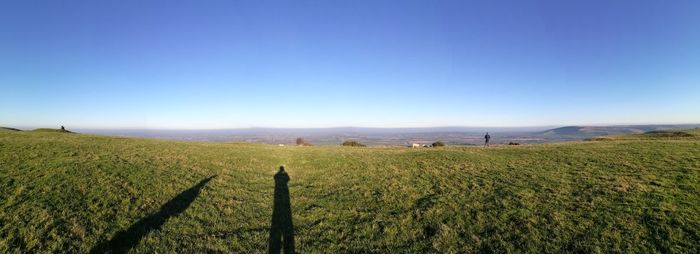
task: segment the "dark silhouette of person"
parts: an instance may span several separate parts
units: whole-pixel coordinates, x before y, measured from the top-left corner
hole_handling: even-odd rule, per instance
[[[64,127],[65,126],[61,126],[61,131],[66,131]]]
[[[102,242],[93,247],[89,253],[127,253],[140,242],[142,238],[149,234],[152,231],[162,229],[163,225],[171,218],[183,214],[199,195],[201,191],[216,175],[204,179],[194,186],[182,192],[166,203],[162,205],[159,211],[147,217],[141,219],[133,224],[129,228],[115,234],[109,241]]]
[[[284,249],[284,253],[287,254],[295,253],[294,246],[294,230],[292,221],[291,206],[289,191],[287,184],[290,178],[286,172],[284,166],[280,166],[279,171],[274,175],[275,184],[273,210],[270,232],[268,253],[273,254],[280,253],[281,249]]]
[[[485,141],[485,147],[488,147],[489,145],[489,144],[491,137],[488,132],[487,132],[485,136],[484,135]]]

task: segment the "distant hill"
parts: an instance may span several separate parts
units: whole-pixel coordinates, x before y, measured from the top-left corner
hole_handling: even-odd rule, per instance
[[[583,139],[589,141],[603,141],[626,140],[667,140],[671,139],[678,140],[698,140],[700,137],[700,128],[695,128],[691,129],[685,129],[681,130],[677,129],[665,130],[658,130],[650,131],[642,133],[628,134],[601,136],[594,137]]]
[[[569,126],[551,129],[536,133],[536,135],[547,139],[570,140],[576,140],[602,136],[626,134],[639,134],[657,131],[661,131],[681,129],[689,129],[698,127],[699,125],[621,125],[619,126]]]

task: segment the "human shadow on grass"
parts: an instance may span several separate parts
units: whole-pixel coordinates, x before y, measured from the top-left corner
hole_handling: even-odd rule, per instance
[[[132,248],[138,244],[141,239],[151,231],[156,229],[160,229],[169,218],[180,214],[186,210],[199,194],[201,189],[212,179],[217,176],[215,175],[202,180],[194,186],[184,191],[163,205],[158,212],[140,220],[132,225],[126,230],[118,232],[112,239],[107,242],[103,242],[92,248],[91,253],[126,253]]]
[[[283,248],[285,254],[295,253],[294,242],[294,229],[292,221],[291,205],[289,191],[287,184],[290,178],[282,165],[274,177],[275,183],[274,195],[273,212],[271,221],[270,234],[268,246],[268,253],[273,254],[278,254]]]

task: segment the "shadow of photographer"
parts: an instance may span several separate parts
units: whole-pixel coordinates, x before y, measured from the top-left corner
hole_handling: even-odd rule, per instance
[[[284,249],[285,254],[295,253],[294,242],[294,229],[292,221],[292,217],[289,190],[287,184],[290,178],[286,172],[284,166],[281,166],[279,170],[274,177],[275,182],[274,197],[273,211],[270,230],[270,234],[268,248],[268,253],[280,253],[281,249]]]

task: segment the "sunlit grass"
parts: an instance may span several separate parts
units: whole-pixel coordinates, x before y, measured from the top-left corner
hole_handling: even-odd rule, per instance
[[[196,143],[96,136],[53,132],[0,131],[0,252],[21,253],[87,252],[144,218],[159,212],[163,205],[209,176],[216,175],[181,214],[170,217],[161,227],[146,234],[132,250],[138,252],[222,252],[241,253],[266,251],[273,205],[274,175],[279,165],[285,165],[291,178],[289,182],[297,252],[443,252],[450,253],[473,252],[698,252],[700,245],[700,142],[697,138],[613,138],[608,141],[497,147],[450,147],[429,149],[337,147],[283,147],[237,143]]]

